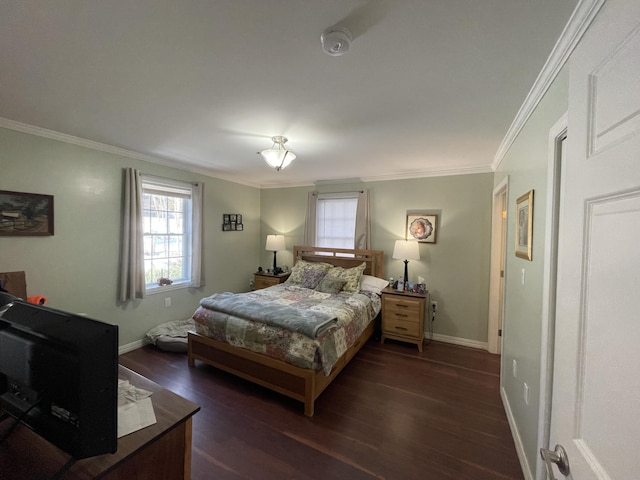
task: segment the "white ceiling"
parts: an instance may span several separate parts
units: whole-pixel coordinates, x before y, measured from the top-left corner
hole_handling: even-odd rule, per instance
[[[136,152],[185,168],[259,187],[304,185],[317,181],[362,178],[370,180],[488,171],[501,143],[578,0],[264,0],[23,0],[0,2],[0,118]],[[285,135],[298,158],[286,169],[276,173],[255,152],[269,147],[273,135]],[[331,25],[347,26],[355,36],[348,54],[332,58],[321,51],[320,34]]]

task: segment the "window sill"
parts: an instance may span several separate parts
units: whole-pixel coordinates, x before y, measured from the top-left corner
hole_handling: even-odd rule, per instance
[[[170,292],[172,291],[189,288],[191,283],[181,283],[169,285],[158,286],[156,285],[152,287],[146,287],[146,294],[151,295]]]

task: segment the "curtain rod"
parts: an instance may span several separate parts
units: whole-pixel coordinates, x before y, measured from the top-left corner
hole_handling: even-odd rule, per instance
[[[167,177],[162,176],[153,174],[146,173],[139,170],[138,169],[139,174],[147,177],[154,178],[157,180],[162,181],[167,181],[177,183],[189,184],[190,185],[197,186],[202,182],[194,181],[180,180],[175,178]]]
[[[365,192],[362,190],[358,190],[360,191],[350,191],[330,192],[316,192],[318,191],[312,192],[313,195],[326,194],[342,194],[359,193],[361,194]]]

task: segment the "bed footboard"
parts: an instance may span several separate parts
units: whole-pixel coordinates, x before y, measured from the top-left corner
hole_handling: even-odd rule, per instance
[[[304,403],[304,414],[313,417],[315,400],[366,342],[373,333],[375,322],[370,322],[366,329],[354,344],[345,353],[338,361],[328,376],[319,371],[297,367],[267,356],[227,344],[199,334],[193,331],[188,332],[188,366],[195,367],[195,359],[270,389]]]

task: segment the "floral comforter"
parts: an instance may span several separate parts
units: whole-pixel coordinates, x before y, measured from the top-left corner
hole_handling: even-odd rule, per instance
[[[247,299],[267,305],[274,304],[291,306],[303,310],[312,310],[328,313],[336,316],[337,324],[313,339],[297,332],[237,317],[200,306],[193,315],[197,333],[239,347],[244,348],[282,360],[299,367],[321,370],[328,375],[336,362],[361,334],[369,323],[376,317],[381,307],[381,301],[378,294],[366,292],[329,294],[293,285],[282,284],[246,293]]]

